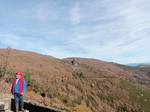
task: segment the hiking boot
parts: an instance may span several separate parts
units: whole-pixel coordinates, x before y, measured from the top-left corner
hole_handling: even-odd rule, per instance
[[[15,104],[16,110],[16,112],[19,112],[19,104]]]
[[[21,103],[20,107],[21,105],[21,111],[24,112],[24,103]]]

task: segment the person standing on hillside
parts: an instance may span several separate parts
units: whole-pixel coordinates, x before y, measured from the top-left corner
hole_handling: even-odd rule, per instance
[[[18,71],[16,74],[16,79],[14,79],[11,90],[12,95],[14,95],[15,102],[16,112],[19,112],[19,101],[21,102],[21,106],[20,104],[21,108],[21,111],[24,112],[24,107],[23,94],[25,93],[26,85],[25,79],[21,77],[22,73],[23,72]]]

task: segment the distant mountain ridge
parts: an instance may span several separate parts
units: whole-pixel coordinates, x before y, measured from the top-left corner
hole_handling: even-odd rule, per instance
[[[150,65],[150,62],[147,62],[143,63],[134,63],[124,64],[129,66],[133,66],[146,65]]]

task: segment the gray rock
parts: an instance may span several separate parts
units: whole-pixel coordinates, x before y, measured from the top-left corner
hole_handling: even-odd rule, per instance
[[[29,110],[24,110],[24,112],[29,112]]]
[[[14,111],[8,110],[3,111],[6,112],[12,112]]]
[[[78,66],[78,64],[76,60],[77,59],[75,59],[71,61],[72,65]]]

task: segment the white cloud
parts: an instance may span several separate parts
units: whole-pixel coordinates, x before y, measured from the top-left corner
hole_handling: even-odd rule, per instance
[[[73,25],[79,24],[81,20],[80,15],[80,10],[79,3],[76,3],[72,9],[71,9],[70,13],[71,17],[71,21]]]

